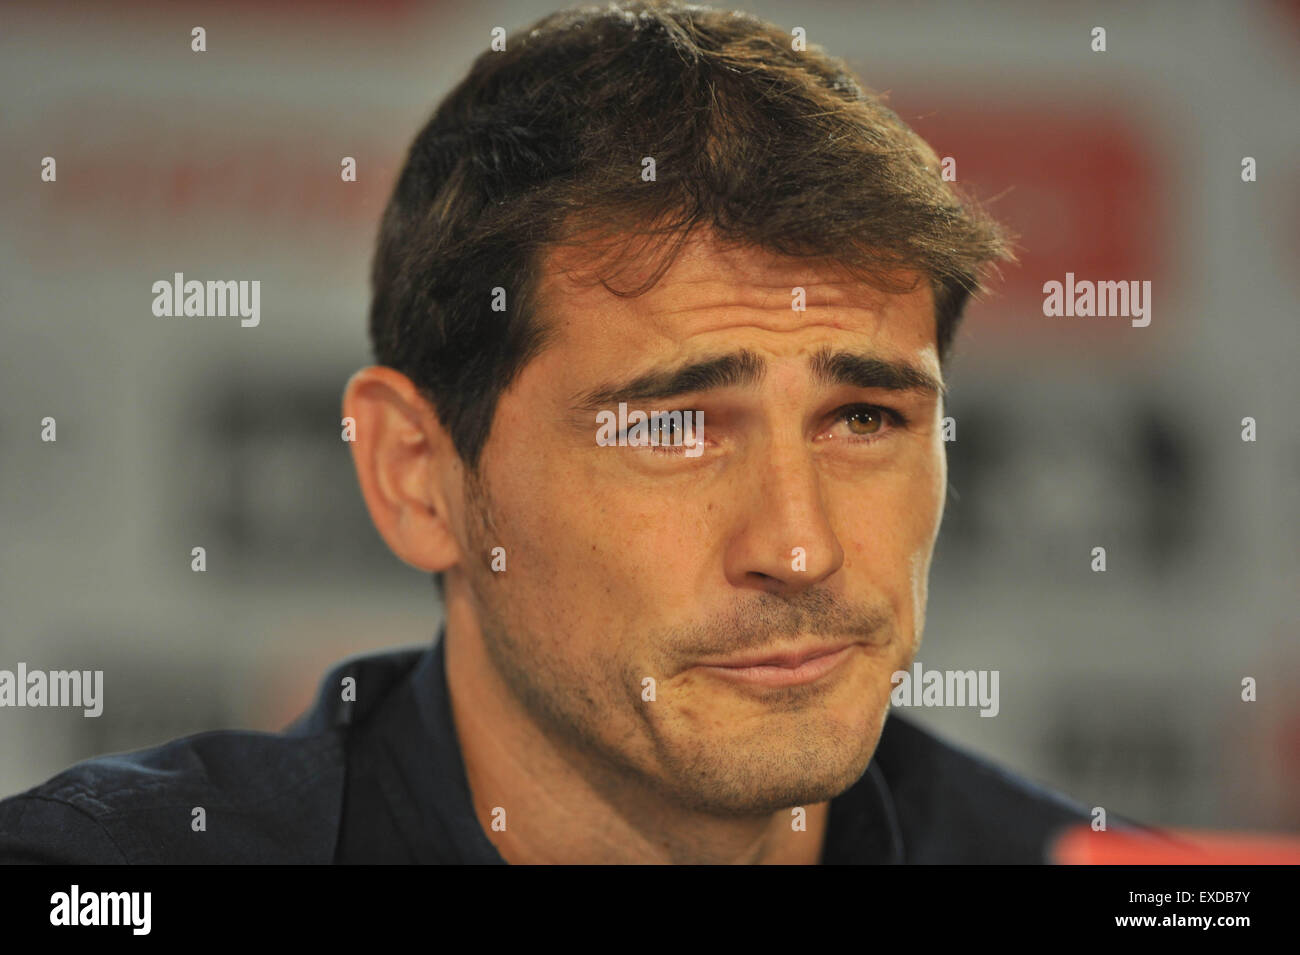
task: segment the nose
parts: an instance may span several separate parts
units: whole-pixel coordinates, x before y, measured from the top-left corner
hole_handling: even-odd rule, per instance
[[[788,438],[771,440],[761,449],[755,449],[758,461],[746,469],[746,476],[737,488],[736,528],[725,551],[725,574],[732,585],[774,593],[792,593],[818,585],[842,566],[845,556],[826,510],[821,477],[811,449],[795,435]]]

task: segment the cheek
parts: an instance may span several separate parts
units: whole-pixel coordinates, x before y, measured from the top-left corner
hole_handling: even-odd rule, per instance
[[[945,507],[947,492],[947,473],[946,450],[941,440],[936,442],[925,473],[925,479],[927,492],[925,512],[928,524],[930,545],[937,538]]]
[[[848,572],[857,579],[856,585],[886,591],[896,600],[901,611],[910,611],[913,595],[923,595],[931,556],[941,522],[946,494],[946,462],[941,449],[906,469],[879,473],[845,488],[840,503],[841,513],[849,516],[842,523]]]
[[[946,453],[941,443],[917,485],[924,489],[924,496],[919,496],[916,509],[917,521],[913,546],[909,559],[912,625],[914,643],[913,652],[919,644],[924,629],[928,589],[928,578],[933,550],[939,531],[946,502],[947,482]]]
[[[552,595],[582,593],[580,600],[567,599],[561,603],[590,610],[602,605],[619,606],[640,577],[656,568],[655,548],[673,544],[667,538],[674,521],[666,520],[662,502],[629,493],[623,484],[613,480],[588,456],[565,447],[542,455],[537,448],[518,448],[515,454],[501,453],[494,463],[498,477],[492,488],[496,530],[509,556],[508,567],[521,572],[506,583],[552,605]]]
[[[485,599],[499,602],[501,607],[530,617],[539,609],[534,604],[534,595],[548,593],[563,583],[574,561],[564,550],[582,536],[582,528],[572,526],[583,519],[582,501],[576,496],[559,490],[568,486],[562,475],[556,473],[555,455],[539,453],[539,449],[524,442],[504,440],[502,435],[510,435],[524,428],[511,429],[509,420],[497,422],[482,463],[488,475],[487,501],[477,500],[479,507],[486,505],[489,512],[481,522],[468,515],[470,527],[468,565],[486,569],[477,575],[486,590]],[[505,570],[489,570],[494,547],[504,549]]]

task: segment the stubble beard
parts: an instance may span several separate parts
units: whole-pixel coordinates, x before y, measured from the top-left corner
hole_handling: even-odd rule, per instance
[[[888,711],[888,693],[871,726],[850,731],[819,710],[811,694],[801,719],[781,720],[780,729],[723,739],[692,731],[681,719],[665,721],[653,706],[671,712],[671,701],[643,701],[640,675],[627,663],[627,672],[575,671],[557,647],[550,653],[545,645],[564,636],[527,633],[495,595],[490,569],[480,560],[467,569],[468,584],[477,608],[486,656],[520,709],[551,742],[552,748],[606,798],[626,805],[631,790],[648,802],[666,802],[682,810],[728,818],[764,816],[796,806],[808,806],[834,798],[855,783],[865,771]],[[504,543],[497,528],[490,491],[483,477],[470,471],[466,476],[467,530],[472,554],[485,555]],[[619,714],[617,739],[603,737],[597,728],[610,729]],[[608,659],[586,656],[587,663]]]

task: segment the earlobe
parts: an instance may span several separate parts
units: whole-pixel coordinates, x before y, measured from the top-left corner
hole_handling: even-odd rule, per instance
[[[441,471],[456,467],[455,452],[433,409],[406,375],[386,366],[370,366],[355,373],[347,384],[343,398],[343,416],[355,421],[351,450],[361,492],[374,525],[392,552],[408,565],[427,572],[443,571],[459,562],[460,557]]]

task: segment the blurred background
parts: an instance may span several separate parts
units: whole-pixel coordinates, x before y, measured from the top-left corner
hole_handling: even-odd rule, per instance
[[[1300,829],[1300,646],[1297,623],[1300,438],[1295,422],[1300,232],[1300,3],[821,3],[735,3],[842,56],[957,168],[957,178],[1020,236],[1020,262],[968,314],[951,371],[951,495],[933,569],[922,662],[926,669],[999,669],[1000,716],[980,719],[977,709],[909,709],[911,717],[1087,804],[1154,824],[1246,829]],[[368,269],[379,218],[410,139],[500,25],[515,33],[560,4],[367,2],[6,4],[0,18],[0,608],[0,669],[104,669],[106,707],[97,720],[63,709],[0,709],[0,797],[31,786],[79,759],[227,726],[277,731],[309,704],[328,665],[351,654],[432,640],[442,613],[429,578],[392,557],[369,522],[340,431],[340,396],[350,372],[367,363]],[[186,278],[261,280],[261,325],[242,329],[236,317],[170,320],[152,315],[153,281]],[[1042,284],[1070,271],[1079,279],[1152,281],[1152,320],[1044,318]],[[57,158],[57,183],[40,181],[43,157]],[[207,548],[207,572],[190,571],[193,546]],[[57,419],[57,443],[39,440],[43,417]],[[207,52],[191,52],[192,27],[205,27]],[[357,182],[341,182],[340,161],[356,158]],[[1107,548],[1107,572],[1090,570],[1095,546]],[[1242,182],[1242,158],[1257,160],[1257,182]],[[1257,680],[1258,701],[1241,701],[1243,678]],[[1245,416],[1257,419],[1258,441],[1241,440]],[[1095,26],[1106,28],[1107,52],[1090,49]]]

